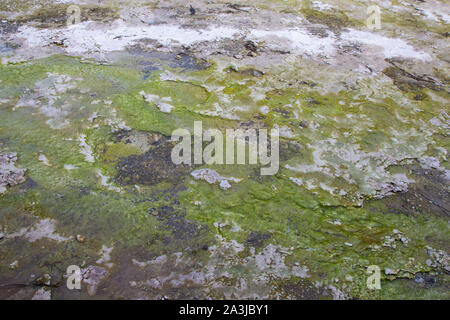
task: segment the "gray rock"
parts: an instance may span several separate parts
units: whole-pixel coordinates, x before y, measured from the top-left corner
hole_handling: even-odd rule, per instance
[[[231,184],[229,182],[233,182],[237,183],[241,181],[241,179],[239,179],[232,177],[224,177],[220,175],[214,170],[205,168],[206,169],[199,169],[192,172],[191,171],[191,176],[196,180],[203,180],[209,183],[210,184],[214,184],[219,183],[219,187],[224,190],[231,188]]]
[[[20,169],[14,166],[17,159],[17,153],[8,153],[6,154],[0,154],[0,194],[6,192],[6,186],[13,186],[17,184],[21,183],[25,181],[24,174],[25,176],[26,169]]]
[[[88,294],[92,296],[93,295],[95,294],[97,287],[101,280],[105,278],[107,274],[107,270],[104,268],[96,266],[91,265],[81,271],[82,275],[83,282],[87,284],[88,288]]]

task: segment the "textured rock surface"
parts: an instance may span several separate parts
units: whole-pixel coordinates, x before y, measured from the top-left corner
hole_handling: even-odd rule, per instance
[[[5,154],[0,154],[0,193],[6,192],[6,186],[13,186],[17,184],[21,183],[25,181],[24,174],[25,176],[26,169],[20,169],[15,166],[15,162],[17,161],[17,153],[7,153]]]

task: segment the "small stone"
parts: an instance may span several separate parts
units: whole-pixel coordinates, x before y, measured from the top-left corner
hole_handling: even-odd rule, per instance
[[[255,57],[258,55],[254,52],[250,51],[248,54],[248,56]]]
[[[384,271],[386,275],[394,275],[398,273],[399,272],[394,271],[394,270],[389,268],[385,268],[385,271]]]
[[[83,282],[87,284],[87,290],[89,295],[91,296],[95,295],[97,288],[97,287],[101,280],[105,278],[107,274],[107,272],[104,268],[96,266],[89,266],[85,269],[82,269],[81,274],[82,272],[82,276]]]
[[[223,189],[227,189],[231,186],[229,182],[231,181],[236,183],[241,181],[241,179],[239,179],[231,177],[223,177],[218,174],[215,170],[204,168],[206,169],[199,169],[192,172],[191,171],[191,176],[196,180],[204,180],[210,184],[214,184],[218,182],[219,182],[221,188]],[[222,181],[227,181],[225,182]]]
[[[13,270],[17,268],[19,265],[19,263],[17,259],[16,261],[12,262],[9,266],[9,268]]]
[[[77,236],[76,234],[76,239],[78,242],[83,243],[85,241],[85,237],[79,234]]]
[[[228,69],[229,72],[237,72],[239,71],[236,65],[231,65]]]
[[[300,124],[300,127],[305,128],[309,127],[308,126],[308,122],[306,120],[302,120]]]
[[[245,70],[241,72],[242,74],[246,75],[250,75],[256,77],[260,77],[264,75],[264,72],[251,68],[246,70]]]
[[[230,187],[231,189],[231,187],[230,183],[226,180],[222,180],[219,185],[222,190],[228,190]]]
[[[237,55],[234,55],[234,58],[239,60],[243,58],[243,56],[239,54],[235,54]]]
[[[35,280],[34,284],[37,285],[45,285],[49,286],[51,283],[51,276],[48,274],[44,274],[44,275]]]
[[[244,45],[246,49],[250,50],[253,54],[254,53],[257,51],[257,44],[252,41],[247,41],[245,45]]]
[[[159,212],[155,210],[155,211],[152,212],[152,215],[157,216],[159,215]]]

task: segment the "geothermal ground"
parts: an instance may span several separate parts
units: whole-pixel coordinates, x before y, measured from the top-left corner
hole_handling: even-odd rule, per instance
[[[0,299],[449,299],[450,201],[449,193],[450,59],[450,4],[443,1],[311,1],[277,0],[189,1],[1,0],[0,13]],[[204,129],[280,129],[279,170],[275,175],[261,175],[261,165],[173,164],[171,132],[181,128],[192,130],[195,121],[201,121]],[[81,289],[69,290],[67,268],[72,265],[80,267]],[[377,4],[380,14],[380,28],[368,26],[368,7]],[[368,286],[370,270],[380,270],[380,289]]]

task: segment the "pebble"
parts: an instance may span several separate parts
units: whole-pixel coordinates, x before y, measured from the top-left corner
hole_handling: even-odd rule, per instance
[[[389,268],[385,268],[385,271],[384,271],[386,275],[394,275],[398,273],[399,272],[394,271],[394,270]]]
[[[226,180],[222,180],[219,185],[221,189],[226,190],[228,190],[230,187],[231,189],[231,187],[230,183]]]
[[[238,70],[237,66],[233,65],[232,65],[229,67],[229,71],[238,72]]]
[[[10,269],[16,269],[19,265],[19,263],[17,259],[16,261],[12,262],[9,266]]]
[[[76,240],[81,243],[83,243],[85,241],[85,237],[81,235],[78,234],[76,237]]]
[[[48,274],[44,274],[44,275],[35,280],[35,285],[45,285],[49,286],[51,283],[51,276]]]
[[[417,283],[423,283],[424,281],[424,280],[421,276],[417,275],[416,276],[414,281]]]

